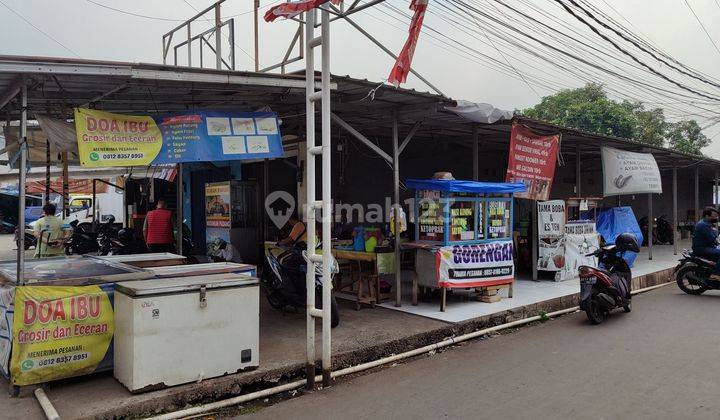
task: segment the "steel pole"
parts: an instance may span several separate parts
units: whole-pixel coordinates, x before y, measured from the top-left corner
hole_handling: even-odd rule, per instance
[[[259,72],[260,67],[259,56],[259,14],[260,0],[255,0],[254,5],[254,37],[255,59],[255,72]]]
[[[531,215],[531,222],[530,231],[528,236],[531,241],[531,248],[532,280],[537,282],[538,278],[538,260],[539,256],[538,229],[538,214],[537,201],[533,199],[532,204]]]
[[[316,201],[316,178],[315,171],[316,155],[312,152],[316,145],[315,140],[315,104],[311,97],[315,90],[314,65],[314,49],[309,43],[314,37],[315,13],[311,11],[305,13],[306,49],[306,153],[306,169],[305,173],[306,191],[306,209],[305,213],[307,232],[307,248],[309,253],[315,253],[316,241],[315,205]],[[306,369],[307,389],[312,390],[315,386],[315,365],[316,361],[315,342],[315,321],[312,313],[315,309],[315,263],[308,258],[306,274],[307,307],[306,314]]]
[[[331,295],[332,289],[331,264],[332,258],[331,227],[332,212],[331,187],[332,176],[331,167],[331,93],[330,86],[331,82],[330,65],[330,15],[328,10],[322,9],[321,15],[322,59],[322,74],[321,78],[322,90],[322,108],[321,112],[322,134],[322,206],[323,210],[322,229],[323,244],[322,248],[323,258],[323,287],[322,300],[323,304],[322,325],[323,344],[322,359],[322,368],[323,386],[328,387],[332,381],[331,373],[332,369],[331,358]]]
[[[677,195],[677,167],[674,166],[672,170],[672,180],[673,202],[673,250],[675,256],[678,252],[678,217],[677,208],[678,204]]]
[[[478,181],[479,179],[479,141],[478,130],[477,126],[473,126],[473,134],[472,132],[473,138],[472,148],[473,154],[473,180]]]
[[[653,230],[654,226],[653,207],[653,196],[651,192],[648,195],[648,252],[649,260],[653,260]]]
[[[222,25],[221,20],[220,3],[218,2],[215,7],[215,42],[216,64],[216,69],[220,70],[222,67],[222,56],[221,37],[221,33]]]
[[[50,189],[51,177],[51,159],[50,146],[50,142],[49,137],[46,141],[46,168],[45,179],[46,183],[45,188],[45,201],[46,203],[50,201],[50,193],[51,187]]]
[[[192,67],[192,51],[191,46],[192,38],[191,25],[190,21],[188,21],[187,26],[187,45],[188,63],[188,67]]]
[[[21,108],[20,137],[21,141],[19,149],[20,151],[19,174],[18,196],[19,204],[18,222],[17,226],[18,230],[17,279],[18,284],[24,284],[25,241],[25,200],[26,196],[25,192],[26,176],[27,146],[27,85],[23,79],[21,90]]]
[[[699,168],[700,167],[696,166],[695,171],[694,195],[695,222],[699,221],[701,212],[700,211],[699,187]]]
[[[402,307],[401,279],[400,250],[400,224],[399,217],[400,203],[399,180],[399,159],[400,155],[399,148],[399,137],[397,111],[395,111],[393,117],[393,171],[394,211],[394,220],[395,242],[394,250],[395,270],[395,307]]]
[[[176,217],[177,221],[176,248],[178,254],[183,256],[183,228],[184,224],[183,205],[184,200],[183,199],[184,192],[183,185],[183,163],[177,163],[176,180]]]
[[[68,152],[66,151],[61,152],[62,168],[62,206],[64,218],[70,216],[69,201],[69,175]]]
[[[580,198],[582,193],[581,188],[581,157],[580,146],[579,142],[576,146],[576,169],[575,167],[576,175],[576,182],[575,180],[576,188],[576,196]]]

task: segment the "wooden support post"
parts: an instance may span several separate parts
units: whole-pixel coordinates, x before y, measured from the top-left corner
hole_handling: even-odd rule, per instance
[[[70,215],[69,202],[69,175],[68,152],[66,151],[61,152],[62,168],[62,206],[64,217],[68,217]]]
[[[473,159],[473,180],[478,181],[479,179],[479,143],[478,130],[477,126],[473,126],[473,137],[472,141]]]
[[[51,174],[51,159],[50,146],[50,142],[49,137],[46,141],[46,159],[45,194],[45,203],[48,203],[50,200],[50,194],[51,188],[50,190]]]
[[[700,178],[699,170],[699,166],[696,166],[695,171],[694,195],[695,222],[699,221],[701,212],[700,211],[699,187],[699,176]]]
[[[580,146],[579,142],[576,146],[576,169],[575,167],[576,175],[575,185],[576,193],[577,198],[582,196],[581,185],[581,157]]]
[[[538,269],[537,267],[539,255],[538,245],[538,225],[537,202],[536,200],[532,200],[531,203],[532,208],[531,211],[531,221],[530,230],[528,233],[528,238],[531,242],[531,254],[532,276],[533,281],[538,281]]]

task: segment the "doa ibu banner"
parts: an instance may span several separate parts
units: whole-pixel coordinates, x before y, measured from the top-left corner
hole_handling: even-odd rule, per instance
[[[20,386],[47,382],[53,380],[89,374],[97,371],[111,369],[113,361],[112,344],[114,329],[114,315],[112,303],[113,284],[87,286],[19,286],[15,288],[14,307],[14,315],[12,325],[12,348],[10,364],[11,383]]]
[[[560,141],[560,135],[538,135],[528,128],[517,123],[513,123],[511,131],[508,167],[506,175],[506,182],[523,182],[527,188],[526,192],[515,193],[515,197],[543,201],[548,200],[553,181]]]

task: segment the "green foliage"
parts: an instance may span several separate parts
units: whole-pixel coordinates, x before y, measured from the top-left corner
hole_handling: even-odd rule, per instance
[[[694,154],[701,154],[701,149],[710,144],[710,139],[702,133],[701,128],[695,120],[684,120],[671,124],[668,131],[668,140],[671,148],[685,153]]]
[[[699,125],[693,120],[670,123],[666,121],[662,108],[646,109],[642,102],[619,102],[609,99],[601,84],[590,83],[581,88],[570,90],[564,90],[543,98],[540,103],[522,112],[527,117],[563,126],[570,127],[594,133],[630,139],[654,146],[664,146],[667,140],[670,147],[676,150],[688,153],[701,154],[701,149],[711,142],[701,132]]]

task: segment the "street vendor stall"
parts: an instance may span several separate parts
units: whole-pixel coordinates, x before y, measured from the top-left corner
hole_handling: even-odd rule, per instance
[[[415,272],[413,280],[413,304],[417,304],[417,288],[440,288],[442,296],[440,310],[445,312],[447,288],[486,288],[496,286],[507,286],[511,297],[514,278],[513,243],[512,239],[513,225],[513,193],[526,191],[523,183],[500,183],[454,180],[425,180],[411,179],[406,181],[407,186],[416,190],[414,212],[417,216],[414,242],[403,244],[406,249],[415,249]]]
[[[120,281],[152,279],[153,274],[135,267],[88,257],[60,257],[44,259],[36,259],[25,262],[24,283],[17,282],[16,260],[0,262],[0,372],[11,381],[11,394],[17,395],[20,386],[35,384],[112,369],[114,320],[113,303],[114,283]]]

